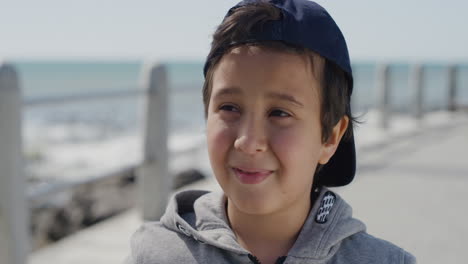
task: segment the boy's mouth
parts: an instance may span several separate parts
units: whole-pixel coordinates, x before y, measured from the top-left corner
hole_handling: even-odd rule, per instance
[[[241,183],[246,184],[256,184],[261,182],[274,172],[270,170],[244,168],[232,167],[232,169],[234,173],[240,181]]]

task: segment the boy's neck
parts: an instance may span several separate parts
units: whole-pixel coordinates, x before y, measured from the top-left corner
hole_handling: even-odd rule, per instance
[[[285,210],[277,212],[271,214],[261,215],[246,214],[236,208],[228,198],[227,205],[227,213],[230,224],[237,238],[239,244],[260,259],[261,263],[274,263],[278,257],[286,255],[294,244],[308,215],[311,205],[310,197],[306,197],[305,199],[301,199],[293,204]]]

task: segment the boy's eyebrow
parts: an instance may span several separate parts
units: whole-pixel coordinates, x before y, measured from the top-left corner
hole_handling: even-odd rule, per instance
[[[230,87],[226,87],[219,90],[215,93],[213,97],[216,98],[221,97],[227,95],[233,95],[242,94],[242,90],[238,87],[234,86]]]
[[[296,99],[295,98],[295,97],[289,94],[273,92],[269,92],[267,96],[271,98],[273,98],[288,101],[300,107],[304,107],[304,105]]]
[[[274,92],[269,92],[266,97],[277,99],[284,100],[292,103],[300,107],[304,107],[304,105],[300,102],[293,96],[289,94]],[[219,90],[214,94],[214,98],[218,98],[227,95],[237,95],[242,94],[242,90],[238,87],[236,86],[232,86],[234,87],[229,87],[223,88]]]

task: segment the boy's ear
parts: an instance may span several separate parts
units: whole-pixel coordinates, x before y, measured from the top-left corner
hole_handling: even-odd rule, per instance
[[[338,122],[334,127],[330,136],[327,142],[323,143],[322,148],[322,152],[319,161],[320,164],[325,164],[328,162],[335,152],[348,126],[349,120],[348,116],[344,115]]]

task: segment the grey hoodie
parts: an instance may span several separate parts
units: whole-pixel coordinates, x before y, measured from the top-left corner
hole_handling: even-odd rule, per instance
[[[131,242],[131,253],[127,260],[127,264],[136,264],[213,263],[217,264],[226,263],[259,263],[253,255],[239,245],[233,232],[228,224],[225,209],[225,197],[220,193],[211,193],[203,191],[185,191],[177,194],[172,198],[164,215],[159,222],[149,222],[140,227],[133,236]],[[364,264],[377,263],[381,264],[394,263],[416,263],[415,259],[412,255],[400,248],[386,241],[373,237],[365,232],[366,227],[362,222],[352,217],[352,208],[337,195],[325,188],[322,188],[295,243],[286,256],[278,258],[276,263],[293,264],[305,263],[318,264]]]

